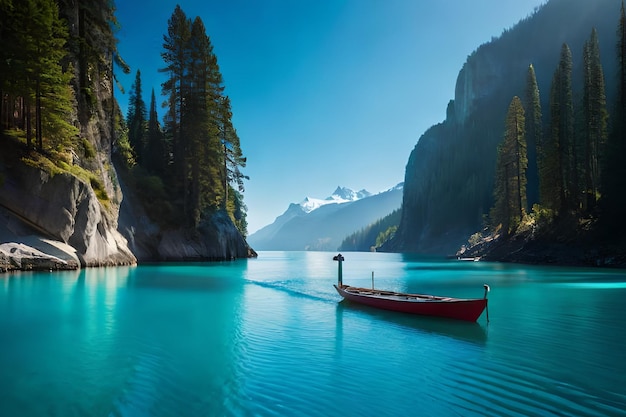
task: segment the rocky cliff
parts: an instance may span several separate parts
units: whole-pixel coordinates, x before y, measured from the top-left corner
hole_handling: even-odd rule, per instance
[[[144,215],[141,203],[130,194],[124,195],[117,172],[112,160],[112,153],[121,130],[117,121],[122,117],[115,99],[115,71],[126,69],[115,48],[113,8],[111,2],[93,2],[88,5],[81,1],[72,0],[59,4],[59,16],[67,23],[68,37],[64,47],[68,53],[61,64],[64,70],[72,71],[72,109],[66,120],[78,129],[77,137],[67,138],[60,147],[39,147],[39,152],[29,149],[9,132],[1,132],[2,148],[0,155],[0,271],[15,269],[55,269],[132,264],[142,260],[230,259],[254,255],[227,215],[218,212],[208,218],[194,230],[163,230]],[[15,135],[26,135],[23,125]]]
[[[3,178],[0,188],[0,206],[4,208],[4,214],[1,218],[2,242],[25,243],[41,252],[50,254],[50,244],[45,242],[55,242],[72,248],[75,253],[65,250],[67,265],[58,264],[56,268],[131,264],[136,262],[136,258],[127,247],[126,240],[117,230],[117,208],[112,204],[104,204],[99,201],[91,185],[67,173],[51,174],[41,169],[18,162],[8,166],[4,164],[0,165],[0,172]]]
[[[466,241],[469,235],[482,228],[485,216],[493,204],[493,188],[497,147],[503,138],[505,114],[513,96],[524,97],[528,65],[533,64],[540,90],[545,126],[549,115],[549,94],[552,77],[557,65],[562,44],[567,42],[573,53],[573,78],[577,95],[582,84],[582,47],[594,27],[598,30],[602,62],[606,79],[608,104],[615,95],[615,52],[617,20],[620,8],[620,0],[551,0],[533,14],[499,36],[480,46],[469,57],[459,73],[456,83],[455,96],[448,106],[446,120],[432,127],[421,136],[409,158],[405,174],[402,219],[395,239],[385,246],[384,250],[452,254]]]
[[[37,270],[70,269],[95,266],[109,266],[133,264],[139,261],[156,261],[225,260],[252,256],[256,255],[225,212],[218,212],[208,217],[195,229],[163,229],[148,218],[136,198],[130,192],[125,199],[118,184],[114,201],[99,199],[91,184],[67,172],[51,173],[44,169],[25,164],[19,160],[8,159],[0,156],[0,272],[11,270]]]
[[[99,199],[91,184],[67,172],[51,172],[43,168],[35,167],[4,154],[0,158],[0,272],[11,270],[32,270],[72,269],[94,266],[109,266],[133,264],[139,261],[157,261],[222,260],[256,256],[226,213],[219,211],[207,217],[196,229],[174,228],[165,229],[154,223],[148,218],[138,200],[130,192],[123,194],[119,183],[115,187],[114,199]],[[112,166],[108,173],[116,174]]]
[[[202,221],[197,229],[164,229],[150,219],[143,208],[137,197],[130,192],[124,191],[125,198],[120,206],[119,230],[128,242],[128,246],[139,262],[146,261],[180,261],[225,260],[257,256],[255,251],[251,248],[225,212],[219,211],[209,216]],[[122,181],[122,189],[127,190]]]

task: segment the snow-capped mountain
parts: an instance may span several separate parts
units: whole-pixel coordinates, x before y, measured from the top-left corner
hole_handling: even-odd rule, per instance
[[[331,204],[339,204],[357,200],[373,195],[365,189],[357,192],[348,188],[338,186],[336,190],[332,194],[332,195],[324,199],[320,199],[307,197],[299,204],[305,212],[308,213],[324,205]]]
[[[298,204],[292,203],[283,214],[277,217],[273,223],[248,236],[247,241],[256,250],[336,250],[346,236],[382,218],[401,206],[403,183],[385,191],[374,195],[365,190],[356,191],[343,187],[338,187],[329,197],[322,199],[308,197]]]

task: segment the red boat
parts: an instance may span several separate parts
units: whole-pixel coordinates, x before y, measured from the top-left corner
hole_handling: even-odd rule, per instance
[[[448,318],[476,322],[486,308],[487,310],[487,322],[489,319],[487,305],[487,295],[490,286],[484,284],[485,293],[483,298],[477,299],[466,299],[419,294],[401,293],[397,292],[374,289],[373,284],[371,289],[348,286],[342,283],[342,263],[345,258],[339,254],[332,259],[338,261],[338,284],[334,286],[339,294],[345,299],[372,307],[406,313]]]

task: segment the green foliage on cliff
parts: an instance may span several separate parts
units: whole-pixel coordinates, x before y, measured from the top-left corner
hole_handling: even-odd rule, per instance
[[[66,60],[68,53],[67,47],[68,37],[67,23],[60,18],[57,3],[53,0],[19,0],[0,3],[0,37],[2,44],[0,51],[0,89],[2,96],[0,103],[0,128],[4,130],[9,129],[19,129],[25,132],[27,146],[41,151],[60,150],[74,145],[78,131],[72,123],[73,101],[73,92],[70,87],[72,76],[72,68]]]
[[[382,246],[394,236],[400,221],[401,214],[401,210],[397,209],[385,217],[346,237],[342,242],[338,250],[345,251],[369,251],[373,248],[378,248]]]
[[[539,203],[534,205],[527,222],[537,228],[538,233],[545,233],[545,229],[551,225],[550,216],[557,218],[560,224],[571,222],[575,229],[582,218],[599,216],[607,219],[607,214],[596,210],[596,204],[602,197],[601,189],[607,189],[606,181],[610,176],[600,176],[606,164],[607,122],[608,117],[603,70],[600,57],[597,33],[593,28],[589,39],[583,45],[583,96],[577,110],[573,100],[571,72],[573,66],[571,52],[567,44],[563,44],[559,63],[553,77],[550,93],[550,111],[549,130],[544,134],[538,134],[536,129],[532,128],[532,134],[539,145],[534,156],[537,160],[541,192]],[[496,204],[492,210],[492,221],[493,225],[502,224],[504,236],[516,230],[523,220],[520,212],[519,222],[508,222],[501,216],[496,218],[501,202],[507,199],[510,189],[500,186],[495,193]],[[536,117],[539,92],[533,85],[532,76],[529,76],[527,89],[528,93],[527,107],[532,117]],[[507,133],[510,121],[507,115]],[[523,141],[526,132],[520,132]],[[532,127],[537,122],[525,125]],[[604,177],[605,185],[601,185]]]
[[[8,152],[9,157],[39,167],[52,175],[66,171],[89,183],[102,203],[108,205],[111,198],[107,190],[118,186],[107,159],[109,147],[116,160],[133,177],[129,182],[155,221],[168,225],[196,227],[204,216],[224,207],[244,235],[247,227],[243,180],[247,178],[241,171],[246,165],[233,124],[229,98],[222,93],[224,89],[216,57],[202,21],[198,18],[191,21],[178,6],[170,20],[163,55],[168,80],[163,88],[171,103],[163,129],[159,122],[153,90],[148,115],[142,95],[141,74],[138,69],[131,91],[127,119],[122,116],[114,97],[115,71],[131,71],[117,52],[115,5],[111,0],[5,0],[0,3],[0,128],[5,139],[11,137],[17,153]],[[4,152],[10,148],[4,138],[0,145]]]
[[[526,173],[528,162],[527,153],[524,110],[520,99],[516,95],[511,102],[506,118],[504,138],[498,149],[494,197],[495,204],[490,213],[491,223],[496,227],[501,225],[505,234],[516,228],[522,220],[527,210],[526,186],[527,182]]]
[[[589,40],[585,43],[583,51],[583,76],[584,82],[582,104],[581,133],[583,158],[582,175],[582,188],[583,194],[582,203],[584,212],[592,212],[595,208],[601,193],[602,171],[606,163],[606,145],[608,134],[608,112],[606,98],[606,91],[603,67],[600,58],[600,48],[597,30],[593,28]]]
[[[168,22],[167,33],[164,37],[162,57],[165,65],[161,70],[169,77],[163,85],[163,91],[168,103],[164,127],[159,126],[153,89],[151,98],[148,119],[142,94],[141,75],[138,71],[132,88],[126,124],[128,128],[128,142],[134,158],[123,157],[130,169],[135,162],[138,166],[131,170],[136,186],[147,188],[135,190],[142,198],[147,210],[156,216],[153,221],[169,223],[176,222],[179,226],[198,227],[202,219],[223,208],[243,235],[247,234],[246,207],[243,202],[244,180],[248,178],[241,171],[246,165],[236,130],[232,123],[232,112],[229,98],[225,96],[222,78],[212,44],[201,19],[197,17],[193,20],[187,18],[181,7],[177,6]],[[149,206],[153,203],[155,194],[163,197],[158,200],[171,209],[155,210]]]
[[[559,64],[555,70],[550,92],[550,116],[549,131],[546,136],[546,170],[542,176],[543,180],[551,182],[547,193],[543,197],[543,204],[554,210],[565,211],[574,204],[574,200],[578,192],[578,184],[576,172],[576,167],[578,163],[578,154],[574,134],[574,111],[572,87],[572,55],[568,45],[563,43]]]
[[[7,155],[15,161],[38,167],[51,175],[66,171],[91,185],[101,202],[108,207],[109,197],[105,184],[114,178],[107,169],[107,161],[97,157],[105,155],[106,143],[114,137],[111,127],[116,108],[106,81],[113,78],[113,62],[123,63],[116,52],[114,5],[113,1],[87,0],[78,2],[47,0],[7,0],[0,3],[0,37],[3,46],[0,51],[0,130],[11,143],[3,142],[3,152],[10,148],[15,150]],[[105,111],[97,114],[89,103]]]
[[[147,110],[142,95],[141,75],[140,70],[137,70],[135,80],[130,91],[128,107],[128,111],[126,119],[128,128],[128,138],[130,145],[134,152],[134,159],[139,163],[143,162],[145,157],[147,122]]]
[[[148,122],[147,127],[144,158],[143,164],[148,172],[162,176],[166,174],[168,170],[169,151],[169,147],[159,122],[156,107],[156,102],[154,89],[152,89]]]
[[[528,167],[527,171],[528,187],[528,202],[531,207],[539,201],[541,190],[539,179],[539,172],[542,168],[543,160],[538,156],[542,154],[544,146],[543,139],[543,130],[541,100],[534,67],[531,63],[528,68],[526,82],[525,99],[524,103],[526,124],[525,126],[528,155]]]
[[[176,227],[180,226],[180,222],[178,218],[178,214],[171,200],[169,191],[162,179],[158,176],[149,174],[139,165],[133,168],[131,177],[128,184],[138,198],[143,202],[143,206],[150,219],[165,227]]]

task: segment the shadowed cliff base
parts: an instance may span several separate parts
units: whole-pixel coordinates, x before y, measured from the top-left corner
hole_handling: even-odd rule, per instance
[[[542,232],[532,228],[528,228],[508,236],[498,233],[482,237],[472,245],[462,247],[455,255],[459,258],[477,258],[481,260],[529,264],[626,268],[626,238],[618,237],[611,239],[601,239],[606,233],[607,225],[588,224],[583,227],[577,227],[571,223],[571,218],[557,223],[548,231]]]

